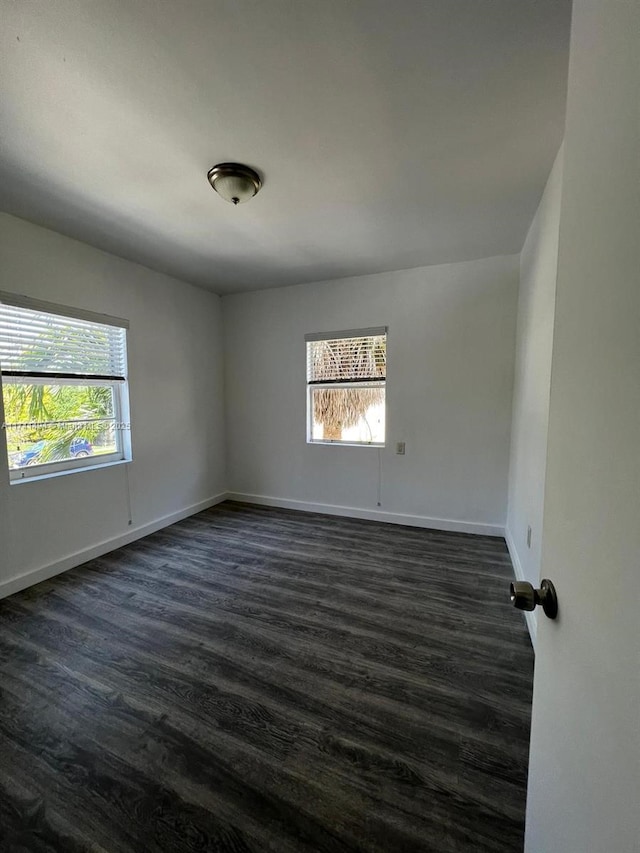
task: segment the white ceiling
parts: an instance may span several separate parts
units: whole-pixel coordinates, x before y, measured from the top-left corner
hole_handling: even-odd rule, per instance
[[[89,0],[0,0],[2,23],[0,38],[2,84],[0,182],[2,207],[9,212],[220,293],[261,288],[519,252],[563,134],[571,0]],[[208,168],[225,159],[244,162],[260,170],[265,186],[253,201],[235,208],[218,198],[206,180]]]

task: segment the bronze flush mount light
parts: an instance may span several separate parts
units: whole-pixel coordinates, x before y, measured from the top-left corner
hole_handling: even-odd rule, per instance
[[[256,195],[262,186],[262,181],[258,173],[253,169],[243,164],[227,162],[218,164],[210,169],[207,175],[209,182],[214,190],[226,201],[235,205],[248,201]]]

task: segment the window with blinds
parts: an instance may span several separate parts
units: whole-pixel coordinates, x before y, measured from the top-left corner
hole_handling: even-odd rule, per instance
[[[130,446],[129,440],[126,337],[128,323],[123,320],[57,306],[23,297],[0,293],[0,363],[5,435],[10,479],[16,480],[88,467],[128,458]]]
[[[387,327],[306,335],[307,383],[307,441],[313,443],[335,443],[380,446],[385,444],[385,411]]]

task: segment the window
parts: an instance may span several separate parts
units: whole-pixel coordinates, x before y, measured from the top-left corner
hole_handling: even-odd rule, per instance
[[[52,305],[23,297],[0,293],[0,363],[5,435],[10,477],[12,481],[98,465],[129,458],[128,407],[126,345],[126,321]]]
[[[384,446],[385,438],[385,400],[387,328],[378,328],[305,335],[307,360],[307,442]]]

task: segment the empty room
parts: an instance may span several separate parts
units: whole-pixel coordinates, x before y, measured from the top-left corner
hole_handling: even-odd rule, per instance
[[[263,853],[637,853],[640,846],[640,626],[635,605],[640,574],[640,4],[635,0],[233,0],[0,0],[0,850],[4,853]]]

